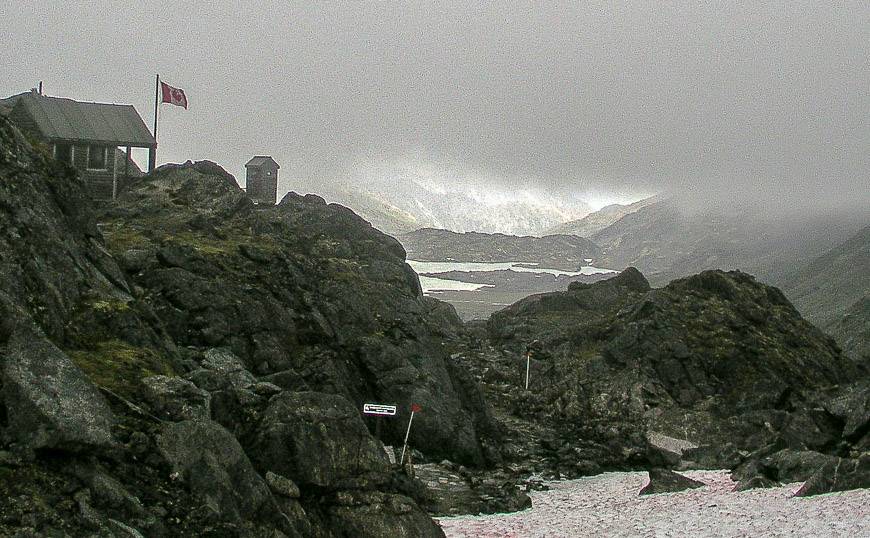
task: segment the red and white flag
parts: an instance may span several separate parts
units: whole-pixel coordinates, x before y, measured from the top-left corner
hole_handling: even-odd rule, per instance
[[[162,101],[164,103],[169,103],[173,105],[180,106],[187,110],[188,104],[186,96],[183,90],[178,88],[175,88],[161,81]]]
[[[411,409],[412,413],[422,412],[422,407],[419,405],[415,403],[414,402],[411,406]]]

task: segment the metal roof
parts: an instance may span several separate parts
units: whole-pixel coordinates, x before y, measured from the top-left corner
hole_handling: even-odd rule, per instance
[[[16,96],[15,109],[21,108],[32,118],[41,134],[49,140],[64,140],[103,143],[120,146],[149,147],[156,145],[156,141],[133,106],[102,103],[79,102],[71,99],[43,96],[32,92]]]
[[[270,156],[255,156],[245,165],[246,167],[251,166],[260,166],[270,161],[274,164],[276,168],[280,168],[277,162]]]

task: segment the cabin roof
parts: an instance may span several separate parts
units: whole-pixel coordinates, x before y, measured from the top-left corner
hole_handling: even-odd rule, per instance
[[[276,167],[274,168],[280,168],[280,165],[270,156],[255,156],[247,162],[245,166],[248,167],[259,167],[270,162]]]
[[[22,109],[32,118],[41,134],[49,140],[58,140],[107,144],[109,145],[139,147],[152,147],[156,145],[155,139],[133,106],[103,103],[82,102],[65,98],[42,96],[32,91],[10,97],[6,101],[14,101],[14,109]]]

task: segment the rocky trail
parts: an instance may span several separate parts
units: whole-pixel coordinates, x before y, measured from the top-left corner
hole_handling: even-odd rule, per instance
[[[532,508],[521,513],[439,518],[439,523],[447,536],[458,538],[510,537],[515,538],[586,536],[664,537],[695,536],[702,537],[725,536],[866,536],[870,531],[870,490],[855,490],[808,498],[793,497],[800,484],[789,484],[772,488],[738,492],[733,491],[735,484],[725,471],[693,471],[685,474],[706,484],[702,488],[683,492],[641,496],[637,494],[647,481],[646,473],[607,473],[591,477],[548,484],[549,490],[532,493]]]

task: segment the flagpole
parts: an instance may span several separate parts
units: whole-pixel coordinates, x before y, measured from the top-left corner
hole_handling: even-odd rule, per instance
[[[159,74],[156,75],[154,108],[154,120],[153,135],[156,143],[157,139],[158,121],[158,109],[160,89],[160,83]],[[155,147],[150,150],[149,155],[149,173],[153,171],[156,166],[156,144]]]

